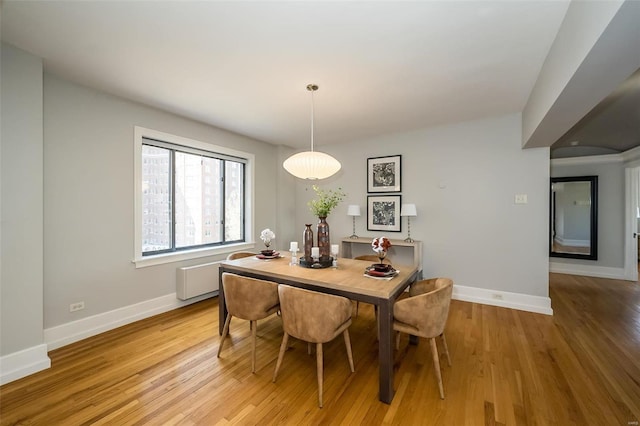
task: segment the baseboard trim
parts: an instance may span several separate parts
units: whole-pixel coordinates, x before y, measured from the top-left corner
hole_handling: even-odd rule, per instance
[[[49,368],[52,364],[47,354],[47,344],[41,344],[36,346],[16,352],[0,357],[0,386],[8,383]]]
[[[170,294],[128,306],[92,316],[58,326],[52,327],[44,330],[44,339],[50,351],[61,347],[121,326],[194,303],[216,295],[217,291],[186,300],[178,300],[176,293]]]
[[[619,268],[598,266],[591,265],[573,264],[554,262],[549,262],[549,272],[556,273],[604,278],[622,280],[628,279],[623,268]]]
[[[553,311],[551,307],[551,299],[547,297],[536,296],[488,289],[454,285],[452,298],[456,300],[471,302],[488,305],[503,307],[541,314],[553,315]]]

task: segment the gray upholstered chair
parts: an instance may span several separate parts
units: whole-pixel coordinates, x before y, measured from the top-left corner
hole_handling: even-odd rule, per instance
[[[435,338],[441,336],[449,367],[451,362],[444,332],[449,310],[452,294],[453,280],[446,278],[433,278],[417,282],[412,285],[409,293],[410,297],[397,301],[394,305],[394,318],[393,329],[398,332],[396,340],[396,350],[399,346],[400,332],[429,339],[435,371],[441,398],[444,399],[444,392],[439,360],[439,354]]]
[[[243,251],[232,253],[231,253],[227,256],[226,260],[233,260],[242,258],[247,257],[254,256],[257,254],[255,253]]]
[[[323,344],[332,340],[340,334],[343,334],[351,372],[354,372],[354,367],[348,328],[351,324],[351,316],[352,306],[350,300],[346,298],[283,285],[279,285],[278,289],[280,300],[280,306],[283,324],[284,334],[278,358],[273,377],[273,382],[275,382],[286,350],[289,336],[292,336],[303,341],[316,344],[316,357],[319,407],[323,407]]]
[[[222,274],[222,282],[224,293],[224,298],[228,311],[219,345],[217,356],[220,357],[225,339],[229,332],[230,323],[232,317],[236,317],[250,321],[251,326],[252,352],[252,373],[255,373],[256,347],[257,320],[265,318],[278,311],[279,307],[278,290],[278,284],[274,282],[251,278],[226,272]]]

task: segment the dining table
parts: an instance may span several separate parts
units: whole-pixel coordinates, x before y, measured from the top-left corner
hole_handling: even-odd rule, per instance
[[[262,256],[258,255],[234,260],[224,260],[219,264],[220,283],[225,272],[272,281],[277,283],[345,297],[353,300],[376,305],[378,310],[379,344],[379,400],[390,405],[394,395],[393,378],[394,343],[393,338],[393,306],[395,301],[409,285],[418,278],[418,265],[392,265],[398,273],[391,277],[372,277],[364,272],[371,265],[370,261],[342,258],[337,259],[337,267],[317,268],[305,267],[298,264],[291,264],[289,257],[281,257],[266,259]],[[219,290],[219,333],[222,334],[227,311],[224,299],[224,287],[221,283]]]

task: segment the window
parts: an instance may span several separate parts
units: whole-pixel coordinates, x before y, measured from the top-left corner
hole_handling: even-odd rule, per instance
[[[188,139],[136,127],[135,145],[136,153],[136,230],[135,259],[137,266],[145,266],[149,259],[165,259],[149,263],[154,264],[203,256],[239,249],[238,245],[248,244],[246,236],[251,234],[252,225],[250,214],[253,155]],[[178,259],[166,258],[178,255]]]

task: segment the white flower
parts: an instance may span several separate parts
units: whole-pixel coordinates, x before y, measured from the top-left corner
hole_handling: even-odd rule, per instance
[[[265,244],[270,242],[273,239],[275,239],[275,233],[268,228],[266,229],[265,229],[261,232],[260,237],[261,239]]]

